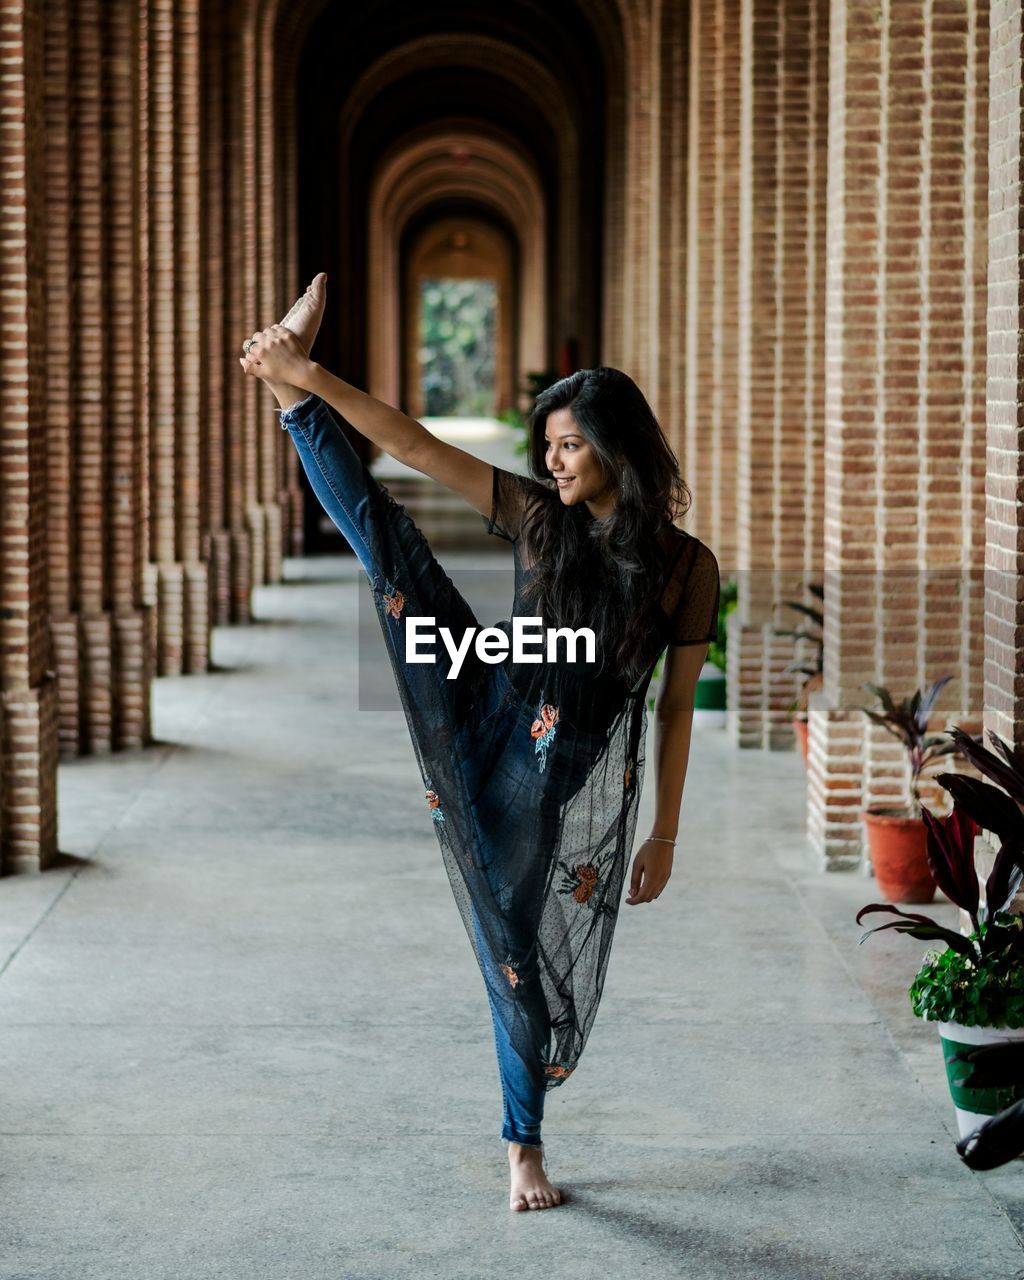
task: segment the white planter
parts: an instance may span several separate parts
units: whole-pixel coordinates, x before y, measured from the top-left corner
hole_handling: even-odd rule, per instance
[[[944,1057],[953,1051],[953,1045],[977,1046],[1018,1041],[1024,1041],[1024,1028],[1017,1029],[995,1026],[966,1026],[955,1023],[937,1023]],[[991,1116],[995,1111],[980,1112],[966,1109],[958,1103],[956,1092],[951,1085],[960,1138],[965,1137]],[[947,1063],[947,1078],[950,1069]],[[958,1070],[962,1069],[962,1064],[958,1064]]]

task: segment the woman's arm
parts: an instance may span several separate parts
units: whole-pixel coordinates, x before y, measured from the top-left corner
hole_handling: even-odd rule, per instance
[[[338,410],[354,426],[400,462],[434,479],[460,495],[482,515],[491,516],[493,481],[492,465],[457,447],[437,438],[414,419],[344,382],[317,364],[310,374],[310,390]]]
[[[683,789],[688,762],[696,684],[708,650],[707,644],[667,646],[664,675],[655,706],[657,730],[656,781],[657,788],[655,814],[650,834],[662,839],[647,840],[639,847],[633,863],[629,895],[626,899],[628,905],[651,901],[661,893],[671,874],[674,847],[662,841],[676,838]]]

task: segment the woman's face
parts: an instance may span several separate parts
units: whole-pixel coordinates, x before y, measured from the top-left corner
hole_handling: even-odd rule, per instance
[[[592,515],[601,518],[611,513],[615,504],[615,485],[605,477],[600,463],[589,444],[580,432],[570,410],[565,408],[552,411],[547,417],[545,429],[545,465],[556,481],[562,504],[568,506],[584,501]]]

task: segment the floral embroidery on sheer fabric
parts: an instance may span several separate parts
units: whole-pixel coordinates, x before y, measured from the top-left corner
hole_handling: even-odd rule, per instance
[[[531,727],[531,735],[535,742],[535,751],[540,757],[539,769],[543,773],[547,760],[547,753],[553,742],[556,734],[556,724],[559,713],[558,708],[546,703],[542,702],[538,710],[538,717],[534,721]]]
[[[385,612],[396,620],[400,618],[404,603],[404,596],[388,578],[383,589],[383,597],[385,604]]]

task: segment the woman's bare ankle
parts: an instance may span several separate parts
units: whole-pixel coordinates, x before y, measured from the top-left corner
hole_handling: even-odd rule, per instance
[[[286,383],[274,383],[266,382],[266,384],[277,399],[279,407],[283,409],[307,397],[308,392]]]

